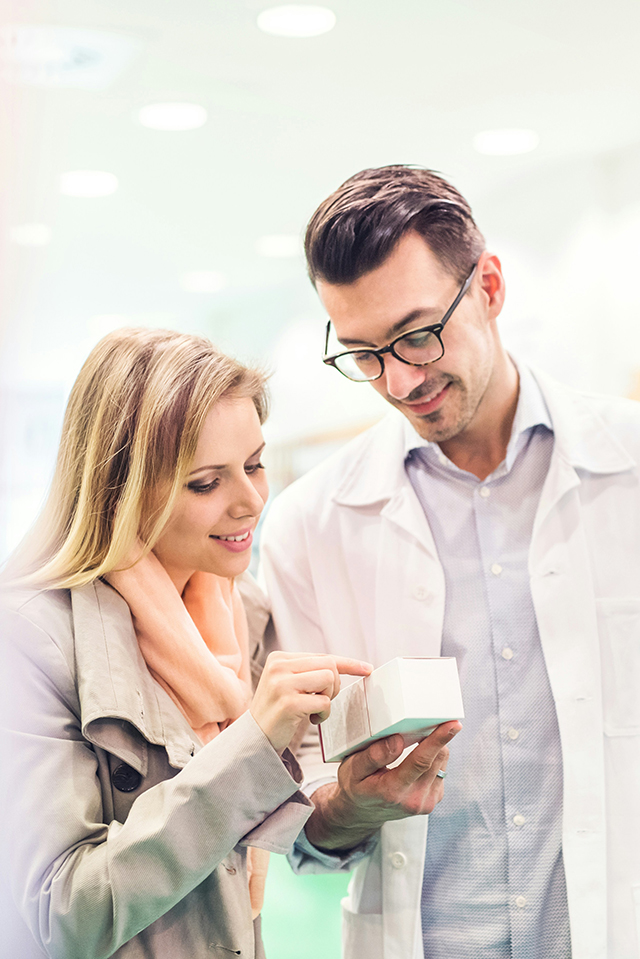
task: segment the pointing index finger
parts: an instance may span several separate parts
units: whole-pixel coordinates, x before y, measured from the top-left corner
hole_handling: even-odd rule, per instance
[[[373,665],[369,663],[352,658],[335,656],[335,662],[338,673],[345,675],[360,676],[368,676],[373,670]]]

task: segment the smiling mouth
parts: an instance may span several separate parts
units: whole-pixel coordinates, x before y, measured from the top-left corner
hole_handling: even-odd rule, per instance
[[[214,535],[212,533],[211,537],[226,542],[242,542],[246,540],[249,536],[251,531],[249,530],[244,533],[239,535],[232,536]]]
[[[401,401],[403,406],[410,408],[417,408],[426,406],[438,400],[447,390],[451,383],[447,381],[444,385],[429,393],[421,396],[417,399],[410,402],[406,400],[405,401]]]

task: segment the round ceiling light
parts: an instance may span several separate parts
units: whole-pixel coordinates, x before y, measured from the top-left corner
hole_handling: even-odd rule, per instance
[[[299,256],[302,252],[302,244],[299,236],[295,234],[275,234],[273,235],[266,235],[259,238],[256,243],[256,250],[260,256],[274,258],[289,258]]]
[[[322,6],[290,4],[266,9],[260,13],[257,19],[257,25],[264,32],[272,35],[296,38],[313,37],[329,32],[336,25],[336,17],[332,10]]]
[[[216,293],[223,289],[226,285],[226,277],[218,271],[190,271],[182,275],[180,279],[181,286],[186,292],[205,293]]]
[[[475,137],[473,143],[476,152],[487,155],[514,155],[527,153],[532,151],[539,145],[539,136],[534,130],[521,128],[509,128],[503,129],[488,130],[478,133]]]
[[[150,104],[141,108],[138,114],[139,121],[143,126],[153,129],[165,131],[183,131],[195,129],[203,126],[207,120],[207,112],[205,108],[195,103],[176,102]]]
[[[90,170],[79,170],[62,173],[60,177],[60,193],[69,196],[91,198],[106,196],[115,192],[118,187],[118,181],[116,176],[109,172]]]
[[[35,247],[44,246],[50,243],[52,238],[52,230],[48,225],[41,223],[26,223],[11,228],[9,234],[11,242],[17,245],[29,247]]]

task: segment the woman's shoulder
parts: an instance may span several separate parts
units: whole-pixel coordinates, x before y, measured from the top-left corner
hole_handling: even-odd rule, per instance
[[[62,651],[73,643],[73,617],[71,605],[71,592],[67,589],[33,589],[9,588],[0,592],[0,630],[4,641],[13,646],[18,646],[25,642],[32,644],[38,640],[44,643],[53,641]]]
[[[0,612],[6,621],[12,621],[15,625],[23,624],[25,628],[34,627],[50,635],[58,635],[73,632],[72,621],[72,610],[70,590],[64,589],[9,588],[0,592]]]

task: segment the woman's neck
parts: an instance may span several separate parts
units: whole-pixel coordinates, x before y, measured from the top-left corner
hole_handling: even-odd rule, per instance
[[[195,571],[168,565],[160,561],[176,588],[180,596],[182,596],[187,583]]]

